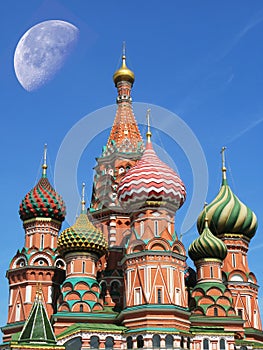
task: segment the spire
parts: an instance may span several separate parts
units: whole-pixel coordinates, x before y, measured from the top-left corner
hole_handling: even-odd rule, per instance
[[[83,181],[82,186],[82,192],[81,207],[81,211],[82,215],[84,213],[85,215],[85,203],[86,205],[85,198],[85,184]]]
[[[47,169],[47,144],[45,144],[44,147],[43,163],[42,168],[42,178],[46,178],[47,174],[46,175]]]
[[[126,47],[125,42],[123,42],[122,49],[122,64],[120,68],[114,73],[113,78],[116,87],[118,83],[122,81],[124,82],[128,82],[132,85],[133,85],[135,78],[134,73],[127,67],[126,62]]]
[[[35,300],[28,318],[25,323],[23,328],[20,334],[18,342],[21,343],[33,343],[52,344],[56,344],[56,338],[54,334],[53,330],[47,315],[47,312],[43,304],[42,297],[42,289],[40,284],[37,285],[36,296]]]
[[[222,159],[222,179],[223,183],[226,183],[226,173],[225,158],[225,152],[226,148],[227,147],[223,146],[220,153],[221,153]]]
[[[150,130],[150,115],[151,109],[148,109],[146,114],[147,124],[147,129],[148,127],[146,135],[147,137],[147,144],[151,143],[151,138],[152,134]]]

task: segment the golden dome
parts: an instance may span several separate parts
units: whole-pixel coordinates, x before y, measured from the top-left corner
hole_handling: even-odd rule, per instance
[[[135,79],[134,73],[126,66],[126,57],[125,53],[123,53],[122,58],[122,66],[114,73],[113,78],[116,87],[117,85],[117,83],[121,81],[127,81],[133,84]]]

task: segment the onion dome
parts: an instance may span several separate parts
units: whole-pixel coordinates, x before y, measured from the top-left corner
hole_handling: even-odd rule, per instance
[[[254,236],[257,228],[257,219],[255,213],[243,203],[239,199],[232,191],[227,182],[224,154],[224,147],[222,152],[223,156],[222,179],[222,184],[219,192],[215,199],[202,211],[198,218],[197,225],[199,233],[201,233],[204,226],[205,216],[207,216],[209,221],[209,227],[213,234],[218,236],[224,234],[238,234],[243,235],[250,239]]]
[[[62,198],[54,189],[47,178],[46,172],[47,168],[46,159],[46,146],[45,144],[44,157],[44,163],[42,167],[42,176],[35,187],[28,192],[22,201],[20,205],[19,211],[20,217],[22,221],[38,217],[43,218],[51,218],[57,220],[61,222],[65,219],[66,214],[66,210],[64,202]]]
[[[189,248],[189,255],[192,260],[196,261],[200,259],[209,258],[224,260],[227,254],[227,248],[223,241],[213,235],[208,226],[208,220],[206,217],[205,221],[205,225],[202,233],[197,239],[193,241]]]
[[[82,204],[82,208],[81,213],[74,224],[70,227],[64,230],[59,237],[57,243],[59,254],[64,255],[72,251],[85,252],[91,252],[95,253],[99,256],[104,255],[107,250],[108,245],[104,237],[103,233],[92,224],[89,220],[87,216],[85,208],[84,193],[84,183],[82,193],[83,193]]]
[[[176,172],[159,159],[152,147],[151,139],[151,134],[148,123],[147,141],[146,148],[141,159],[137,162],[135,166],[130,169],[122,179],[118,188],[118,194],[121,205],[129,210],[134,210],[146,206],[162,206],[170,209],[174,211],[181,207],[185,200],[186,196],[186,192],[184,184]]]
[[[113,78],[116,87],[117,85],[117,83],[121,81],[127,81],[131,83],[133,85],[135,78],[134,74],[126,65],[126,56],[125,43],[123,46],[122,62],[122,66],[114,73]]]

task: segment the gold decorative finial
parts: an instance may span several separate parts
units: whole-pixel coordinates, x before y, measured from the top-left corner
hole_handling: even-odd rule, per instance
[[[225,152],[226,148],[227,147],[223,146],[220,153],[221,153],[222,157],[222,172],[223,180],[226,180],[226,173],[225,158]]]
[[[147,143],[150,143],[151,142],[151,138],[152,134],[150,130],[150,114],[151,110],[150,107],[147,111],[146,115],[147,123],[147,127],[148,127],[146,135],[147,137]]]
[[[132,86],[133,84],[135,79],[134,74],[126,65],[126,45],[124,40],[122,47],[122,64],[120,68],[114,73],[113,78],[115,84],[117,87],[117,83],[118,83],[122,81],[127,81],[131,83]]]
[[[82,186],[82,193],[81,208],[81,213],[85,213],[85,203],[86,205],[85,198],[85,184],[83,181]]]
[[[42,177],[46,177],[47,167],[47,144],[45,144],[44,147],[44,154],[43,158],[42,173]]]

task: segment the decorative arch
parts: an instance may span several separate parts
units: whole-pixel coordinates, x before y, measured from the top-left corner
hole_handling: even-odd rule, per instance
[[[175,240],[172,246],[172,251],[181,255],[186,255],[186,252],[184,247],[181,241],[177,240]]]
[[[140,247],[141,245],[142,249],[141,247],[140,251],[145,250],[145,243],[141,240],[135,240],[128,246],[127,250],[127,254],[131,254],[134,253],[134,248],[136,247]]]
[[[61,258],[58,258],[57,260],[56,258],[55,265],[57,267],[65,270],[66,269],[66,265],[65,261]]]
[[[18,268],[20,268],[26,266],[28,262],[27,261],[26,257],[23,255],[21,255],[17,257],[12,264],[11,268],[13,269]]]
[[[240,282],[247,282],[247,277],[245,273],[241,270],[236,269],[234,270],[229,274],[228,279],[229,282],[235,281]],[[234,275],[234,279],[232,279],[233,277]]]
[[[71,309],[72,312],[91,312],[91,308],[90,307],[87,303],[79,301],[75,303],[74,303]],[[80,311],[81,310],[83,311]]]
[[[164,239],[160,237],[161,238],[156,238],[156,237],[149,241],[146,247],[147,250],[155,250],[170,251],[171,249],[171,247],[167,240]]]
[[[38,261],[39,261],[43,260],[47,265],[48,266],[52,266],[52,264],[51,260],[49,256],[45,254],[37,254],[33,256],[29,262],[29,265],[33,265]],[[44,264],[43,266],[45,266]]]

